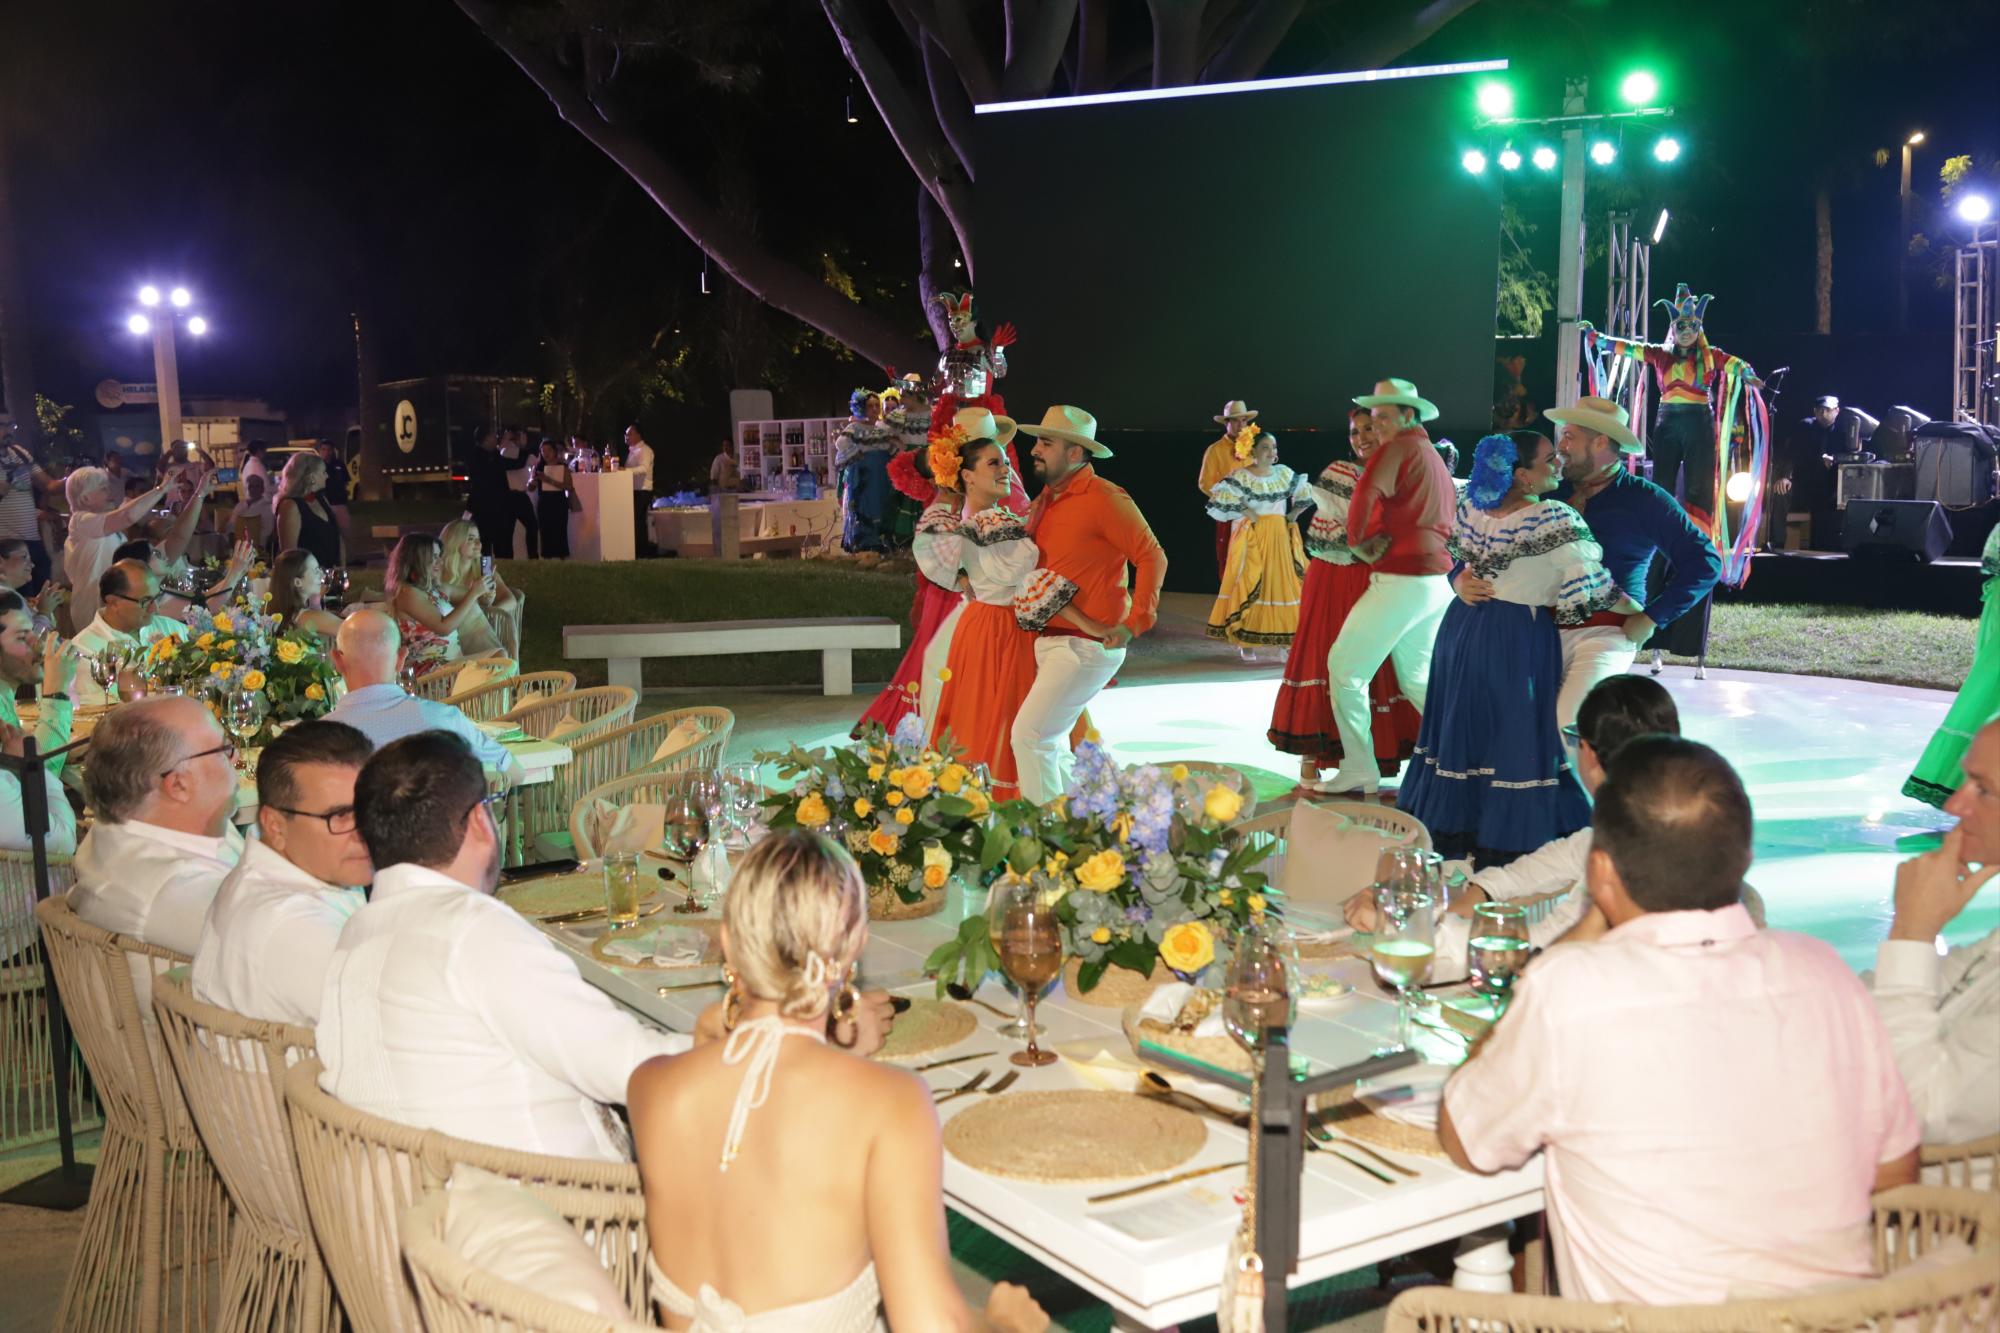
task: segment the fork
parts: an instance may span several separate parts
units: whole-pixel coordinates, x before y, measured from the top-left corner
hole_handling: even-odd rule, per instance
[[[967,1095],[979,1090],[990,1076],[991,1071],[982,1069],[968,1081],[936,1097],[936,1103],[940,1104],[958,1097]]]
[[[983,1090],[986,1095],[994,1095],[1006,1091],[1020,1076],[1020,1070],[1008,1070],[999,1080]]]
[[[1323,1123],[1308,1117],[1304,1123],[1310,1142],[1320,1145],[1332,1145],[1364,1154],[1382,1166],[1408,1178],[1416,1178],[1419,1173],[1393,1161],[1354,1139],[1330,1132]]]

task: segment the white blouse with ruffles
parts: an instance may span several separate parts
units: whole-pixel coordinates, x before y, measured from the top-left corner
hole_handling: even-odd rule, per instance
[[[1348,543],[1346,530],[1348,509],[1360,471],[1360,464],[1349,461],[1335,461],[1324,468],[1310,492],[1316,508],[1304,534],[1304,547],[1309,557],[1338,565],[1355,563],[1356,559]]]
[[[1021,628],[1038,632],[1075,596],[1076,585],[1051,571],[1038,569],[1039,549],[1027,534],[1024,520],[1011,510],[998,505],[964,519],[950,503],[934,504],[920,516],[913,538],[913,553],[922,575],[941,586],[956,589],[962,572],[969,583],[972,599],[989,605],[1012,607]]]
[[[1313,503],[1312,488],[1304,476],[1281,464],[1275,465],[1269,475],[1260,477],[1247,467],[1219,480],[1208,497],[1207,513],[1218,522],[1269,516],[1288,518],[1302,512]]]
[[[1596,612],[1612,608],[1623,595],[1602,566],[1602,550],[1579,512],[1558,501],[1543,500],[1504,516],[1477,507],[1461,497],[1448,547],[1453,558],[1493,584],[1495,598],[1524,606],[1553,608],[1558,624],[1578,624]]]

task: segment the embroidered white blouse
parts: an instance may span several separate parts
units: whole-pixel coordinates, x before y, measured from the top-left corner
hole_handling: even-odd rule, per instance
[[[998,505],[964,519],[949,502],[931,505],[920,518],[913,538],[913,552],[921,572],[934,583],[956,590],[961,573],[968,580],[973,600],[989,605],[1013,607],[1019,627],[1037,633],[1075,597],[1076,585],[1049,570],[1037,569],[1041,556],[1019,515]]]
[[[1352,564],[1357,560],[1348,544],[1346,529],[1348,508],[1360,473],[1360,464],[1352,461],[1335,461],[1325,468],[1309,490],[1316,508],[1304,534],[1304,546],[1308,556],[1333,564]]]
[[[1579,513],[1559,501],[1543,500],[1505,515],[1481,509],[1461,497],[1448,547],[1454,559],[1494,585],[1494,598],[1524,606],[1553,608],[1558,623],[1576,624],[1617,604],[1623,594],[1602,566],[1602,550]]]
[[[1259,476],[1248,466],[1219,480],[1210,493],[1206,508],[1210,516],[1220,522],[1271,516],[1289,518],[1301,513],[1315,502],[1311,485],[1306,477],[1281,464],[1275,465],[1269,475]]]

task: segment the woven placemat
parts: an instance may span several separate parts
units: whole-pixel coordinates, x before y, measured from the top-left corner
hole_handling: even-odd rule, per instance
[[[1140,1017],[1140,1005],[1131,1005],[1122,1012],[1121,1022],[1134,1054],[1143,1063],[1150,1063],[1138,1044],[1143,1040],[1207,1064],[1249,1076],[1252,1064],[1245,1050],[1227,1034],[1206,1037],[1180,1032],[1156,1020]]]
[[[501,887],[497,894],[500,900],[531,920],[593,908],[602,908],[605,904],[604,877],[602,871],[592,870],[543,877]],[[656,879],[642,875],[640,904],[642,908],[660,895]]]
[[[945,1148],[966,1165],[992,1175],[1049,1184],[1079,1184],[1126,1180],[1179,1168],[1199,1152],[1207,1140],[1207,1126],[1200,1116],[1156,1100],[1117,1092],[1071,1090],[1017,1093],[981,1099],[946,1122],[944,1133]]]
[[[1355,1085],[1350,1084],[1320,1095],[1314,1099],[1314,1108],[1323,1114],[1326,1127],[1372,1146],[1445,1160],[1447,1155],[1436,1132],[1391,1120],[1376,1113],[1355,1095]]]
[[[1296,941],[1297,956],[1302,960],[1320,960],[1359,956],[1350,939],[1324,943]]]
[[[915,999],[908,1010],[896,1016],[888,1038],[876,1056],[879,1060],[896,1061],[910,1059],[943,1050],[958,1043],[973,1033],[977,1025],[976,1017],[969,1007],[952,1002],[929,999]]]
[[[664,914],[645,920],[635,929],[624,932],[609,932],[595,939],[591,945],[591,956],[610,966],[631,970],[654,971],[684,971],[694,968],[719,966],[724,961],[719,939],[720,922],[710,918]],[[651,961],[637,962],[610,954],[606,947],[622,939],[629,939],[663,927],[674,927],[700,931],[709,937],[702,958],[694,962],[657,963]]]

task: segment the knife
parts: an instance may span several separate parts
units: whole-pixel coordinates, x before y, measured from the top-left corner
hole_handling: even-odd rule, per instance
[[[998,1052],[986,1052],[965,1054],[935,1061],[913,1067],[912,1072],[917,1072],[944,1067],[968,1061],[984,1059],[993,1057]]]
[[[1199,1177],[1223,1171],[1245,1167],[1247,1163],[1239,1161],[1216,1164],[1185,1171],[1143,1184],[1089,1197],[1085,1200],[1089,1206],[1131,1197],[1158,1188],[1166,1187]]]

